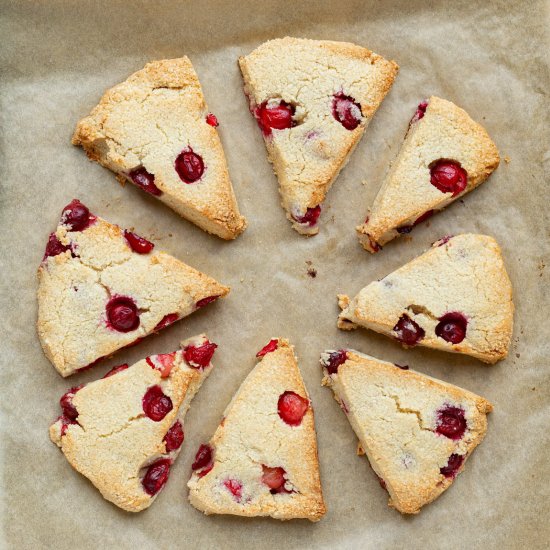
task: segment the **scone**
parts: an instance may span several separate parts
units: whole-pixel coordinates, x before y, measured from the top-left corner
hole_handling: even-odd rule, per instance
[[[176,459],[184,439],[183,420],[192,399],[212,369],[211,359],[217,346],[201,334],[182,342],[182,350],[148,357],[130,367],[126,364],[113,368],[103,379],[70,389],[60,400],[62,415],[50,426],[50,437],[61,449],[72,467],[90,480],[107,500],[127,511],[138,512],[150,506],[168,479],[171,467]]]
[[[364,288],[351,300],[346,295],[338,295],[341,310],[337,326],[343,329],[353,329],[362,326],[392,337],[406,346],[420,345],[445,351],[461,353],[475,357],[487,363],[494,363],[507,356],[512,334],[514,309],[511,284],[502,259],[500,247],[492,237],[472,234],[464,234],[453,237],[446,237],[434,243],[430,250],[378,281],[373,282]]]
[[[154,252],[152,243],[130,231],[124,230],[90,213],[87,207],[75,199],[65,207],[57,230],[50,235],[43,260],[38,271],[38,334],[45,354],[62,376],[68,376],[79,370],[90,366],[121,348],[138,342],[144,337],[171,324],[229,292],[229,288],[163,252]]]
[[[499,155],[495,145],[484,128],[470,118],[466,112],[451,102],[434,96],[421,103],[411,121],[403,144],[377,196],[365,222],[357,228],[359,239],[364,248],[372,253],[376,252],[385,244],[399,235],[408,233],[417,225],[455,200],[483,183],[499,164]]]
[[[120,84],[107,91],[92,112],[78,123],[73,138],[73,144],[82,146],[89,157],[116,173],[121,182],[129,181],[166,204],[182,216],[208,232],[225,239],[235,239],[246,227],[245,219],[240,215],[229,176],[224,152],[216,129],[217,119],[208,110],[198,78],[189,59],[183,58],[151,62]]]
[[[239,61],[251,110],[263,133],[269,159],[278,177],[283,207],[294,228],[301,234],[312,235],[318,232],[317,223],[326,194],[363,134],[366,127],[390,88],[397,73],[398,66],[365,48],[349,43],[291,38],[287,37],[266,42]]]
[[[321,363],[324,368],[324,384],[332,387],[336,399],[345,413],[360,442],[359,454],[365,452],[375,473],[390,496],[389,505],[406,514],[417,514],[422,507],[435,499],[452,484],[456,475],[463,470],[465,461],[484,437],[487,429],[486,415],[494,408],[488,401],[466,390],[407,369],[351,350],[328,350],[321,355]]]
[[[282,520],[301,518],[318,521],[326,511],[321,490],[313,410],[299,370],[292,346],[285,339],[273,339],[256,355],[263,358],[247,377],[227,407],[220,425],[209,443],[200,446],[192,466],[193,472],[188,484],[190,503],[205,514],[230,514],[242,516],[269,516]]]

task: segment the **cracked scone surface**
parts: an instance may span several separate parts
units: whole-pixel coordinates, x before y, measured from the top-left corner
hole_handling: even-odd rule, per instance
[[[225,239],[233,239],[245,229],[246,222],[239,212],[229,175],[226,160],[217,130],[206,121],[208,110],[197,75],[189,59],[183,58],[151,62],[120,84],[107,91],[92,112],[78,123],[73,138],[73,144],[82,146],[89,157],[116,173],[122,180],[134,181],[130,175],[134,170],[144,169],[153,180],[153,194],[182,216],[208,232]],[[204,170],[199,180],[192,183],[184,183],[176,171],[175,162],[181,152],[190,150],[201,158]]]
[[[178,421],[183,431],[183,420],[192,399],[212,369],[211,362],[204,368],[193,368],[185,361],[183,349],[193,346],[198,347],[208,341],[204,334],[182,341],[182,350],[168,354],[151,356],[107,377],[88,384],[76,391],[72,397],[72,403],[78,415],[74,422],[62,416],[50,426],[50,439],[59,446],[72,467],[91,481],[106,500],[129,512],[138,512],[150,506],[159,493],[148,494],[141,482],[150,467],[160,460],[168,460],[172,466],[180,451],[183,432],[177,448],[168,449],[164,437]],[[173,408],[159,421],[152,420],[144,412],[143,399],[148,389],[158,385],[164,394],[170,398]]]
[[[493,363],[507,356],[512,334],[514,309],[511,283],[504,265],[500,248],[494,238],[484,235],[465,234],[436,241],[428,251],[380,280],[373,282],[364,288],[352,299],[344,295],[339,296],[341,311],[337,325],[343,329],[352,329],[361,326],[397,339],[395,327],[403,316],[413,321],[425,334],[417,343],[422,346],[469,355],[488,363]],[[456,344],[445,340],[435,332],[446,313],[457,312],[467,320],[464,339]]]
[[[123,229],[91,214],[89,226],[79,231],[73,231],[62,219],[53,236],[66,250],[56,249],[56,255],[45,257],[38,270],[38,334],[45,354],[62,376],[67,376],[179,319],[189,315],[210,298],[225,296],[230,290],[210,277],[190,267],[166,253],[153,251],[143,254],[135,253],[130,246]],[[123,332],[114,329],[108,320],[107,305],[120,296],[130,299],[137,309],[139,324],[134,330]]]
[[[456,475],[463,470],[466,459],[483,439],[487,429],[486,414],[492,410],[492,405],[485,399],[460,388],[410,370],[403,370],[395,365],[352,350],[346,350],[346,359],[331,375],[327,370],[333,350],[322,354],[320,363],[326,367],[323,382],[334,390],[335,398],[345,412],[373,469],[389,493],[389,505],[402,513],[413,514],[435,499],[451,485]],[[448,410],[457,411],[465,425],[459,438],[450,438],[438,431],[441,417]],[[454,463],[452,471],[448,467]]]
[[[396,159],[378,193],[365,223],[357,227],[358,236],[364,248],[374,253],[383,245],[403,233],[408,233],[423,215],[430,211],[437,212],[483,183],[499,164],[498,150],[485,129],[471,118],[464,110],[447,100],[433,96],[428,99],[424,115],[420,118],[414,117]],[[458,162],[467,174],[467,186],[459,193],[443,192],[430,183],[430,167],[441,158]]]
[[[212,462],[206,469],[194,471],[188,483],[190,504],[207,514],[231,514],[243,516],[268,516],[283,520],[302,518],[317,522],[326,512],[321,489],[313,411],[292,348],[285,339],[277,339],[277,350],[268,353],[246,378],[228,406],[221,423],[209,443],[212,454]],[[278,401],[283,392],[294,392],[308,403],[299,425],[290,425],[283,421],[278,412]],[[276,494],[263,481],[264,467],[284,470],[284,486]]]
[[[362,136],[366,127],[390,88],[397,73],[398,66],[365,48],[350,43],[301,39],[287,37],[266,42],[239,61],[252,113],[257,117],[257,108],[265,102],[282,100],[295,108],[293,127],[280,130],[274,129],[270,135],[264,135],[269,159],[279,180],[282,205],[297,232],[310,235],[319,232],[316,224],[300,223],[308,208],[313,209],[322,203],[327,192]],[[333,116],[333,102],[337,93],[351,97],[360,107],[359,125],[350,131]]]

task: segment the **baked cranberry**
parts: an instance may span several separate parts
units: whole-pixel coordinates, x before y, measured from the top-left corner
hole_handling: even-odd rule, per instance
[[[187,184],[193,183],[199,180],[202,176],[204,172],[204,163],[202,157],[194,152],[190,147],[188,150],[183,150],[178,156],[175,161],[175,169],[182,181]]]
[[[216,300],[221,296],[217,295],[216,296],[212,296],[204,298],[198,301],[197,300],[196,307],[197,309],[203,307]]]
[[[405,370],[409,370],[409,366],[407,365],[401,365],[394,363],[394,365],[400,369]]]
[[[180,316],[176,313],[171,313],[166,315],[165,315],[158,324],[154,327],[153,331],[158,331],[172,324],[178,320]]]
[[[165,354],[158,354],[154,356],[146,358],[146,361],[149,366],[160,371],[161,378],[167,378],[169,375],[174,364],[176,352],[173,352]]]
[[[263,473],[261,479],[263,483],[269,487],[272,494],[287,492],[284,486],[286,481],[285,477],[286,471],[281,467],[269,467],[262,464]]]
[[[161,421],[173,408],[172,401],[169,396],[164,394],[160,386],[154,385],[147,390],[142,400],[143,411],[144,411],[147,417],[156,422]]]
[[[201,444],[196,454],[195,459],[191,467],[193,471],[200,470],[207,467],[211,465],[213,456],[212,455],[213,451],[209,444]]]
[[[434,209],[427,211],[414,221],[412,225],[403,226],[398,228],[397,229],[398,232],[402,234],[410,233],[415,226],[430,218],[434,213]]]
[[[57,420],[62,422],[61,423],[61,429],[60,431],[62,437],[66,434],[67,430],[70,425],[78,425],[78,422],[67,417],[63,415],[60,415]]]
[[[309,401],[305,398],[291,391],[287,391],[280,395],[278,402],[278,413],[281,419],[286,423],[292,426],[296,426],[300,425],[305,414],[309,406]]]
[[[378,481],[380,485],[383,489],[387,490],[387,488],[386,483],[384,479],[377,475]]]
[[[133,299],[123,296],[117,296],[110,299],[106,307],[107,318],[110,326],[117,331],[126,333],[137,329],[140,324],[138,309]]]
[[[114,367],[103,376],[103,379],[110,377],[130,367],[129,366],[128,364],[122,364]]]
[[[87,227],[95,220],[95,216],[91,215],[89,209],[75,198],[63,210],[61,219],[61,223],[68,226],[69,230],[74,231],[82,231]]]
[[[321,206],[317,205],[316,207],[312,208],[307,208],[306,213],[302,216],[292,216],[294,220],[301,224],[306,224],[310,227],[316,225],[316,224],[321,212]]]
[[[219,123],[216,116],[214,114],[210,113],[208,113],[206,117],[206,123],[213,127],[218,127],[219,125]]]
[[[262,357],[266,355],[268,353],[275,351],[278,347],[278,339],[271,339],[256,355],[256,357]]]
[[[403,314],[398,321],[393,330],[395,333],[395,338],[404,344],[410,346],[414,346],[424,338],[425,332],[416,322],[409,318],[408,314]]]
[[[432,244],[437,244],[438,247],[441,246],[445,245],[453,236],[454,235],[446,235],[437,241]]]
[[[447,478],[454,478],[457,474],[464,461],[464,456],[456,454],[451,454],[449,458],[446,466],[440,468],[440,473]]]
[[[437,336],[452,344],[457,344],[463,341],[466,335],[467,325],[468,322],[465,316],[459,312],[449,312],[442,316],[439,320],[440,321],[435,328],[435,332]]]
[[[336,374],[338,370],[339,366],[346,362],[347,358],[347,351],[340,349],[342,350],[333,351],[328,353],[328,357],[323,357],[321,361],[322,365],[326,368],[329,374]]]
[[[71,246],[66,246],[62,244],[56,236],[55,233],[51,233],[49,237],[44,256],[43,261],[48,257],[56,256],[68,250],[71,250]],[[74,258],[74,255],[71,251],[71,254]]]
[[[212,358],[217,347],[217,344],[211,343],[208,340],[199,346],[187,346],[183,352],[184,358],[188,365],[193,368],[204,369],[209,365]]]
[[[159,459],[148,467],[147,471],[142,480],[143,487],[146,493],[152,496],[158,493],[163,487],[168,479],[170,471],[171,461],[170,459]]]
[[[179,420],[172,425],[166,434],[163,440],[165,442],[166,452],[170,452],[178,449],[182,444],[184,440],[184,435],[183,426]]]
[[[84,385],[80,385],[72,388],[61,397],[59,402],[63,412],[63,416],[73,421],[78,417],[78,412],[72,401],[74,396]]]
[[[335,119],[343,125],[348,130],[353,130],[357,128],[361,122],[362,116],[361,106],[353,97],[344,95],[343,92],[335,93],[332,105],[332,113]]]
[[[465,411],[461,408],[450,406],[446,406],[446,407],[438,411],[438,414],[436,430],[437,433],[454,440],[458,440],[461,439],[466,429],[467,425],[465,417]]]
[[[295,112],[295,107],[284,101],[280,101],[277,105],[272,103],[268,105],[268,101],[264,101],[260,106],[256,108],[255,113],[259,125],[264,135],[267,136],[271,135],[272,129],[283,130],[295,126],[295,123],[292,118]]]
[[[423,101],[418,105],[417,109],[410,122],[410,126],[416,122],[424,117],[426,110],[428,106],[428,101]]]
[[[77,368],[77,372],[83,372],[88,370],[95,366],[104,359],[105,359],[106,356],[101,356],[95,360],[91,363],[85,366],[78,369]]]
[[[433,164],[430,169],[430,183],[444,193],[452,193],[453,198],[461,193],[466,187],[467,183],[467,173],[458,162],[444,159],[440,159]]]
[[[242,485],[239,481],[232,479],[228,479],[223,482],[225,487],[229,490],[238,502],[240,502],[242,495]]]
[[[154,184],[155,176],[147,171],[144,167],[140,167],[133,170],[129,173],[129,177],[133,183],[139,187],[144,191],[155,196],[159,196],[162,195],[162,191]]]
[[[146,239],[130,231],[124,230],[124,235],[131,249],[135,252],[139,254],[147,254],[153,250],[154,244]]]

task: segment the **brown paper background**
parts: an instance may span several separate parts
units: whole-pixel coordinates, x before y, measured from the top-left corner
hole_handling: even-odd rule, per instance
[[[547,205],[548,138],[547,93],[549,86],[545,2],[276,2],[125,2],[1,2],[1,142],[2,350],[2,534],[4,547],[19,548],[408,548],[544,548],[549,540],[548,274],[549,252]],[[83,374],[64,381],[43,356],[36,334],[36,269],[60,209],[77,196],[97,214],[155,240],[158,246],[233,287],[230,296]],[[307,240],[294,233],[280,208],[276,180],[267,162],[261,135],[247,109],[236,60],[267,39],[286,35],[356,42],[400,63],[400,75],[350,161],[328,195],[318,236]],[[74,124],[94,106],[105,89],[121,81],[150,60],[177,57],[186,53],[195,65],[211,110],[217,115],[236,194],[250,228],[233,243],[206,234],[136,188],[119,186],[111,173],[86,159],[82,151],[69,145]],[[181,339],[205,330],[218,345],[214,371],[199,393],[186,419],[186,442],[164,491],[150,509],[135,516],[108,504],[85,478],[73,471],[47,435],[48,424],[58,415],[58,399],[67,387],[99,378],[114,364],[135,361],[146,355],[174,350]],[[228,401],[254,363],[254,354],[273,336],[286,336],[293,342],[315,408],[323,487],[329,512],[319,524],[203,515],[188,504],[186,482],[198,443],[210,438]],[[386,506],[387,498],[364,458],[355,456],[356,438],[329,390],[320,386],[319,352],[326,348],[346,346],[412,367],[481,394],[496,404],[485,442],[477,449],[453,487],[415,517],[404,517]],[[342,332],[336,329],[336,293],[352,293],[421,253],[442,234],[479,231],[497,237],[514,287],[516,310],[513,344],[508,360],[489,367],[473,359],[421,349],[406,351],[387,338],[368,331]],[[454,101],[486,126],[506,161],[486,184],[374,257],[360,249],[353,229],[364,217],[397,150],[417,102],[432,93]],[[306,259],[318,270],[315,280],[306,275]]]

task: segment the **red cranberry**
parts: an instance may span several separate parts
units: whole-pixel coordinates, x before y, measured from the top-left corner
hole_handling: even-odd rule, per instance
[[[242,495],[242,485],[239,481],[232,479],[228,479],[223,482],[224,486],[229,490],[238,502],[240,502]]]
[[[397,231],[402,234],[410,233],[414,227],[428,219],[434,214],[434,210],[428,210],[413,222],[413,224],[411,225],[404,226],[397,228]]]
[[[75,425],[79,424],[75,421],[62,415],[60,416],[59,416],[57,420],[62,422],[61,423],[61,436],[63,436],[66,434],[67,430],[70,425]]]
[[[440,321],[436,327],[435,332],[437,336],[452,344],[457,344],[463,341],[466,335],[467,325],[467,320],[464,315],[458,312],[449,312],[442,316],[439,320]]]
[[[129,366],[128,364],[122,364],[114,367],[103,376],[103,379],[110,377],[130,367]]]
[[[430,169],[430,183],[444,193],[452,193],[453,198],[461,193],[466,187],[467,183],[467,173],[458,162],[444,159],[440,159],[433,164]]]
[[[395,338],[404,344],[410,346],[414,346],[425,337],[425,331],[416,322],[409,318],[407,314],[403,314],[398,321],[393,330],[395,333]]]
[[[75,199],[63,209],[61,220],[61,223],[68,226],[71,231],[82,231],[91,224],[95,219],[95,217],[91,215],[89,209],[78,200]]]
[[[278,347],[278,339],[271,339],[256,355],[256,357],[262,357],[266,355],[268,353],[275,351]]]
[[[353,97],[344,95],[341,91],[337,94],[335,94],[332,104],[332,113],[335,119],[343,125],[348,130],[355,130],[361,122],[362,116],[361,106]]]
[[[152,331],[158,331],[172,324],[178,320],[180,316],[176,313],[172,313],[164,316],[161,320],[155,327]]]
[[[218,127],[219,125],[219,123],[216,116],[214,114],[210,113],[208,113],[206,117],[206,123],[213,127]]]
[[[440,468],[440,473],[447,478],[454,478],[457,474],[464,461],[464,456],[456,454],[451,454],[449,458],[446,466]]]
[[[63,416],[73,421],[78,417],[78,412],[72,401],[74,396],[84,385],[80,385],[72,388],[61,397],[59,402],[63,412]]]
[[[300,425],[305,414],[309,406],[309,401],[306,399],[291,391],[286,391],[279,397],[278,404],[278,413],[281,419],[286,423],[292,426],[296,426]]]
[[[124,235],[131,249],[135,252],[139,254],[147,254],[153,250],[154,244],[142,237],[130,231],[124,230]]]
[[[256,108],[255,113],[259,125],[264,135],[267,136],[271,135],[272,129],[283,130],[295,126],[295,123],[292,118],[295,112],[295,107],[284,101],[280,101],[278,105],[268,105],[268,101],[264,101],[260,106]]]
[[[294,220],[301,224],[306,224],[310,227],[316,225],[316,224],[321,212],[321,206],[317,205],[316,207],[312,208],[307,208],[306,213],[302,216],[292,216]]]
[[[51,233],[49,237],[44,256],[43,261],[48,257],[56,256],[68,250],[71,250],[71,246],[66,246],[62,244],[56,236],[55,233]],[[74,258],[74,255],[71,251],[71,254]]]
[[[129,173],[129,177],[133,183],[139,187],[144,191],[155,196],[159,196],[162,195],[162,191],[154,184],[155,176],[147,171],[144,167],[140,167],[133,170]]]
[[[416,111],[410,122],[410,126],[416,122],[424,117],[426,110],[428,106],[428,101],[422,101],[418,106]]]
[[[106,306],[107,318],[110,326],[120,332],[129,332],[138,328],[140,321],[138,310],[134,300],[128,297],[118,296],[110,299]]]
[[[384,479],[377,475],[378,481],[380,485],[383,489],[387,490],[387,488],[386,483]]]
[[[171,427],[166,434],[163,440],[165,442],[166,452],[170,452],[178,449],[182,444],[184,440],[184,434],[183,427],[180,421],[178,419]]]
[[[213,456],[213,451],[209,444],[201,444],[196,454],[195,459],[192,465],[192,471],[201,470],[204,468],[209,467],[212,463]]]
[[[329,374],[336,374],[338,370],[339,366],[346,362],[347,358],[347,353],[344,349],[330,352],[328,358],[323,358],[321,362],[326,369]]]
[[[443,409],[438,411],[438,415],[436,431],[437,433],[454,440],[458,440],[462,438],[467,426],[464,410],[457,407],[447,406]]]
[[[270,488],[271,494],[275,494],[285,492],[287,492],[284,486],[286,481],[285,477],[286,471],[281,467],[269,467],[262,464],[263,474],[261,480],[266,485]]]
[[[207,341],[199,346],[187,346],[183,352],[184,358],[188,365],[193,368],[204,369],[209,365],[212,358],[217,347],[217,344]]]
[[[190,147],[188,150],[183,150],[178,156],[175,161],[175,169],[182,181],[187,184],[193,183],[199,180],[202,176],[204,172],[204,163],[202,157],[195,153]]]
[[[215,295],[217,296],[212,296],[204,298],[196,302],[196,309],[201,308],[218,299],[220,295]]]
[[[174,364],[176,352],[172,352],[165,354],[159,354],[151,357],[147,357],[146,360],[147,363],[151,368],[159,370],[162,378],[167,378],[169,375]],[[154,358],[155,362],[152,362]]]
[[[148,466],[147,472],[141,482],[146,493],[152,496],[158,493],[163,487],[168,479],[170,471],[171,461],[170,459],[160,459]]]
[[[157,385],[149,387],[142,400],[143,410],[148,417],[154,421],[157,422],[161,421],[173,408],[172,401],[169,396],[164,394],[160,386]]]

